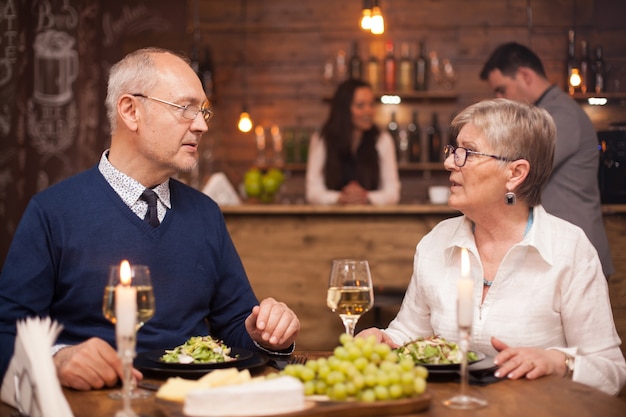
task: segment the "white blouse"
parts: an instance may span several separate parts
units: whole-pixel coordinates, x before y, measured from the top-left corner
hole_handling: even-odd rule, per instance
[[[596,251],[582,230],[576,226],[549,214],[540,205],[534,208],[534,223],[524,239],[509,250],[498,269],[492,285],[481,303],[483,288],[483,272],[471,227],[471,221],[464,216],[444,220],[420,241],[416,249],[413,274],[399,313],[385,331],[398,345],[419,337],[439,335],[451,340],[457,340],[456,283],[460,276],[461,248],[466,247],[470,253],[471,275],[474,281],[474,311],[471,349],[493,356],[497,353],[489,341],[493,335],[511,347],[533,347],[559,350],[575,357],[574,380],[600,389],[612,395],[617,395],[626,381],[626,363],[620,348],[621,341],[616,331],[611,308],[607,283]]]
[[[369,201],[374,205],[397,204],[400,199],[400,184],[397,165],[395,147],[392,137],[388,132],[382,131],[377,140],[376,147],[379,156],[380,176],[379,188],[368,192]],[[337,204],[341,192],[328,189],[325,184],[324,167],[326,159],[326,152],[325,143],[316,131],[311,138],[309,147],[306,176],[306,199],[308,203],[326,205]]]

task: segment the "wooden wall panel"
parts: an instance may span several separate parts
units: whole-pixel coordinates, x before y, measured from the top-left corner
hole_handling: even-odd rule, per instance
[[[626,4],[600,0],[535,0],[483,1],[447,0],[385,0],[380,3],[388,25],[386,33],[379,38],[357,29],[361,1],[346,2],[306,0],[295,2],[288,0],[246,1],[245,20],[242,7],[245,1],[198,0],[198,18],[201,43],[212,48],[215,63],[217,92],[215,108],[220,124],[211,128],[209,135],[215,135],[218,148],[213,153],[217,158],[212,167],[226,171],[233,182],[239,182],[245,170],[254,163],[255,152],[253,135],[237,132],[235,125],[244,100],[255,122],[268,128],[272,125],[321,126],[327,114],[327,105],[320,99],[333,91],[322,80],[322,66],[326,60],[333,59],[340,48],[349,55],[352,41],[358,40],[362,59],[368,58],[371,44],[382,54],[384,42],[389,39],[395,42],[398,57],[400,42],[410,41],[415,51],[418,41],[424,40],[428,50],[436,50],[441,58],[449,58],[455,67],[458,77],[456,88],[458,99],[446,104],[418,103],[393,109],[381,107],[377,119],[378,124],[386,124],[392,111],[396,111],[401,124],[408,123],[412,109],[417,109],[425,127],[432,111],[442,111],[441,119],[447,121],[449,115],[474,102],[491,96],[488,86],[477,77],[489,53],[500,43],[513,40],[529,45],[543,59],[549,79],[563,87],[567,32],[571,27],[577,30],[577,39],[588,39],[592,47],[604,45],[611,87],[626,90],[626,44],[623,40],[626,21],[613,16],[626,16]],[[189,0],[190,31],[195,17],[194,1]]]

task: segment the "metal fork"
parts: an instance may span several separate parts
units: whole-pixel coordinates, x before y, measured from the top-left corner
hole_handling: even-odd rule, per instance
[[[308,361],[308,356],[305,354],[295,354],[288,359],[288,363],[291,364],[304,364]]]

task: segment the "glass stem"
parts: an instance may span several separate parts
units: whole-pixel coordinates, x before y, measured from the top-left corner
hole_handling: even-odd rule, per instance
[[[135,349],[136,341],[134,333],[132,336],[117,336],[118,354],[122,362],[123,372],[123,384],[122,391],[123,409],[116,413],[116,417],[137,417],[137,414],[131,409],[132,390],[134,384],[132,375],[133,359],[135,355]]]
[[[460,368],[461,376],[460,374],[461,380],[460,393],[463,398],[467,396],[469,381],[468,358],[469,345],[470,333],[470,328],[461,327],[459,330],[459,346],[462,353],[461,370]]]
[[[349,315],[341,315],[341,318],[343,322],[345,329],[346,333],[350,335],[350,336],[354,336],[354,333],[356,325],[359,319],[359,316]]]

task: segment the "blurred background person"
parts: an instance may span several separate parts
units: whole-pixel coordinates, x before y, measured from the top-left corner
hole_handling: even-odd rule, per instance
[[[542,204],[549,213],[578,225],[584,230],[598,252],[606,278],[615,272],[603,221],[598,176],[599,153],[597,136],[592,122],[580,106],[568,95],[547,79],[542,63],[538,56],[528,48],[520,44],[514,42],[501,45],[492,54],[485,64],[480,74],[480,78],[487,81],[497,97],[501,97],[537,105],[547,110],[554,120],[557,130],[556,148],[552,173],[542,195]]]
[[[339,85],[332,99],[330,113],[320,132],[312,136],[309,148],[306,176],[306,199],[311,204],[370,204],[381,205],[398,203],[400,198],[400,183],[398,175],[395,146],[391,136],[387,131],[382,131],[374,124],[375,100],[371,86],[362,80],[349,79]]]
[[[588,238],[579,227],[546,212],[541,203],[541,193],[550,176],[556,139],[556,128],[547,111],[539,107],[504,99],[482,101],[465,109],[452,122],[451,128],[457,144],[445,146],[445,168],[450,174],[449,206],[460,211],[464,215],[443,220],[417,244],[412,277],[399,312],[386,330],[373,328],[362,331],[359,336],[376,335],[377,339],[395,347],[420,337],[438,335],[449,340],[457,340],[457,285],[461,271],[461,252],[466,247],[470,258],[469,278],[474,281],[471,349],[494,357],[497,378],[534,379],[551,374],[562,375],[617,396],[626,381],[626,365],[613,319],[607,283],[597,253]]]

